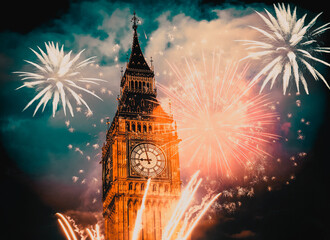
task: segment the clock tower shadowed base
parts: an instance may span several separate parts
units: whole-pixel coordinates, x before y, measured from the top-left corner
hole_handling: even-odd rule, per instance
[[[125,71],[121,79],[120,88],[120,95],[118,99],[118,108],[113,120],[107,132],[106,141],[102,149],[103,210],[105,225],[105,240],[131,240],[135,223],[137,212],[140,208],[148,177],[152,178],[147,197],[139,240],[161,240],[165,225],[169,219],[171,205],[178,200],[181,194],[181,186],[178,147],[179,141],[175,124],[172,116],[164,112],[157,99],[157,94],[153,69],[149,67],[142,53],[138,39],[137,28],[137,20],[135,13],[132,19],[134,34],[131,55]]]

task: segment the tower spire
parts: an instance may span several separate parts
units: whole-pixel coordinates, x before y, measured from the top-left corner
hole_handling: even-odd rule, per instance
[[[132,16],[131,22],[133,22],[133,24],[132,28],[136,31],[137,28],[137,24],[140,20],[136,17],[136,13],[134,10],[133,14],[133,18]]]
[[[127,66],[127,68],[132,69],[137,69],[144,70],[152,72],[147,63],[144,57],[139,43],[137,31],[137,24],[140,20],[136,17],[136,12],[134,11],[131,21],[133,23],[132,28],[134,29],[133,40],[132,46],[131,53]]]

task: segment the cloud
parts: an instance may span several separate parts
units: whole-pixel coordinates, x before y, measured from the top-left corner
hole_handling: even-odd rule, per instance
[[[231,238],[240,239],[252,237],[256,235],[255,233],[250,230],[243,230],[239,233],[238,233],[230,235]]]
[[[221,54],[224,65],[232,61],[237,61],[248,54],[241,43],[235,40],[250,39],[254,39],[257,34],[253,29],[249,28],[247,24],[255,25],[259,20],[258,16],[249,8],[240,11],[231,9],[213,10],[218,16],[210,21],[204,20],[197,20],[182,13],[172,17],[168,11],[157,18],[159,26],[151,35],[146,48],[146,57],[153,57],[157,79],[157,81],[164,82],[168,82],[169,76],[164,76],[169,70],[168,62],[175,65],[181,64],[184,57],[191,57],[198,62],[202,63],[202,52],[208,54],[216,52]]]

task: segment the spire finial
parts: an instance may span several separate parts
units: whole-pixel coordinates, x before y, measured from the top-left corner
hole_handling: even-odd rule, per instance
[[[132,27],[135,31],[137,28],[137,24],[140,20],[136,17],[136,13],[134,10],[133,16],[131,20],[132,23],[133,21],[133,25]]]

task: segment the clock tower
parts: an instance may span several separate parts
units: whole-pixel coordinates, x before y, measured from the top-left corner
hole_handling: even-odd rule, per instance
[[[144,57],[139,44],[137,30],[137,18],[134,12],[133,21],[133,40],[130,58],[120,82],[120,94],[118,98],[118,108],[106,135],[106,141],[102,149],[103,210],[105,225],[105,240],[131,240],[135,223],[137,212],[140,208],[148,178],[152,178],[145,204],[145,208],[142,219],[142,228],[139,239],[144,240],[160,240],[169,217],[168,215],[171,204],[180,198],[181,186],[178,147],[179,140],[177,134],[176,127],[172,117],[163,110],[158,101],[153,68],[149,66]]]

